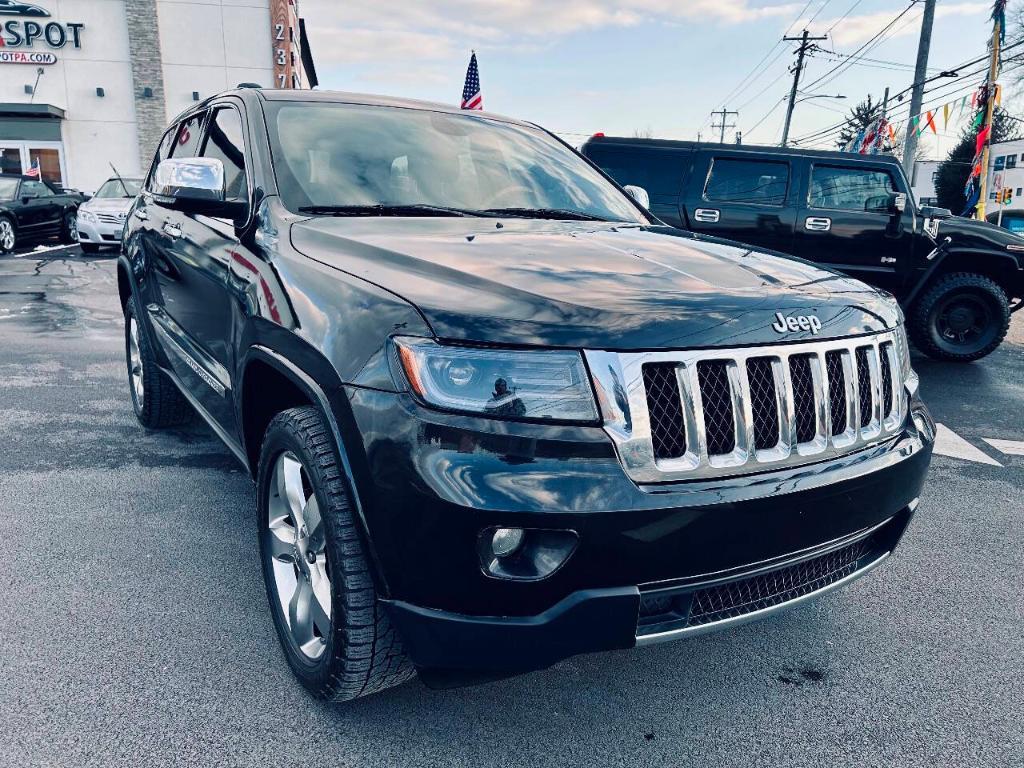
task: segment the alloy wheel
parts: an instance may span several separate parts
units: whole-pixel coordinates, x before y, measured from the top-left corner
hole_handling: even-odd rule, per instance
[[[268,516],[264,533],[267,538],[275,591],[291,638],[297,650],[309,660],[315,661],[324,653],[331,630],[331,593],[330,570],[326,553],[326,537],[317,499],[301,461],[290,451],[284,451],[276,458],[268,492]]]
[[[77,215],[73,213],[69,213],[66,218],[66,227],[69,239],[73,242],[78,242]]]
[[[14,248],[16,238],[13,225],[10,220],[4,218],[0,218],[0,248],[6,252]]]
[[[137,404],[141,408],[143,404],[144,386],[143,366],[139,340],[139,330],[136,318],[132,316],[129,323],[129,370],[132,388]]]

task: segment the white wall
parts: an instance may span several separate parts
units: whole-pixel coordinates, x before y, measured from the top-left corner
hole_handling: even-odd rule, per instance
[[[269,0],[158,0],[158,8],[167,114],[169,120],[192,104],[194,91],[204,98],[243,82],[256,82],[267,87],[271,85],[273,76]]]
[[[61,49],[52,49],[37,41],[32,50],[52,52],[59,58],[55,64],[44,66],[34,97],[24,93],[24,86],[33,84],[36,78],[36,66],[5,64],[0,69],[0,102],[51,104],[66,111],[66,119],[62,126],[67,177],[65,184],[92,191],[112,174],[108,162],[113,162],[124,175],[140,173],[136,149],[137,143],[127,31],[124,12],[124,0],[32,0],[52,13],[52,21],[84,23],[86,27],[81,31],[82,47],[76,50],[70,43]],[[101,98],[96,95],[96,87],[103,87],[107,96]],[[30,50],[23,47],[8,50]]]

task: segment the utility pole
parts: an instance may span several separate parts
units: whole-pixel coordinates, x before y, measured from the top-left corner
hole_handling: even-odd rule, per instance
[[[981,170],[979,181],[979,199],[976,208],[976,220],[985,221],[985,209],[988,193],[988,167],[992,137],[991,133],[997,89],[998,70],[1000,57],[1000,44],[1002,32],[1000,21],[1000,17],[996,17],[994,24],[989,71],[986,89],[986,109],[985,120],[981,130],[988,132],[982,149]]]
[[[792,117],[796,102],[797,93],[806,53],[810,50],[809,42],[828,40],[827,36],[819,37],[809,37],[809,32],[805,29],[800,37],[784,37],[782,41],[799,41],[800,45],[797,50],[797,61],[795,67],[791,70],[794,74],[794,78],[788,104],[781,145],[783,147],[787,146]]]
[[[720,129],[720,144],[724,144],[725,129],[730,128],[735,128],[737,124],[726,124],[727,117],[731,115],[738,117],[738,111],[729,111],[724,107],[720,110],[711,112],[712,116],[721,115],[721,124],[712,124],[712,129]]]
[[[925,83],[927,79],[927,70],[936,0],[925,0],[925,2],[910,105],[910,119],[920,114],[922,105]],[[908,176],[912,176],[913,166],[916,155],[918,140],[917,132],[910,129],[911,123],[908,119],[903,158],[903,167]]]

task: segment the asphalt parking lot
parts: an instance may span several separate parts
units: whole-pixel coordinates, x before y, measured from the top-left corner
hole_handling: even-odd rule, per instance
[[[926,399],[946,431],[947,456],[936,456],[922,506],[900,550],[881,570],[837,593],[768,621],[676,644],[573,659],[545,672],[468,689],[432,692],[417,682],[346,706],[313,702],[293,679],[277,645],[257,563],[253,486],[224,447],[199,422],[178,431],[147,434],[135,423],[128,396],[113,254],[87,258],[70,248],[0,257],[0,454],[0,638],[0,766],[88,765],[601,766],[1018,766],[1024,764],[1024,455],[1013,455],[1013,444],[1024,440],[1024,312],[1016,316],[1011,341],[982,363],[958,367],[915,358]]]

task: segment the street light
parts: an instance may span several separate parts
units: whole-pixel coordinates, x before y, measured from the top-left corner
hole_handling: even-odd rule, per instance
[[[833,95],[818,94],[814,95],[808,95],[796,100],[796,104],[813,99],[817,99],[821,98],[826,99],[842,100],[848,98],[844,95]]]

